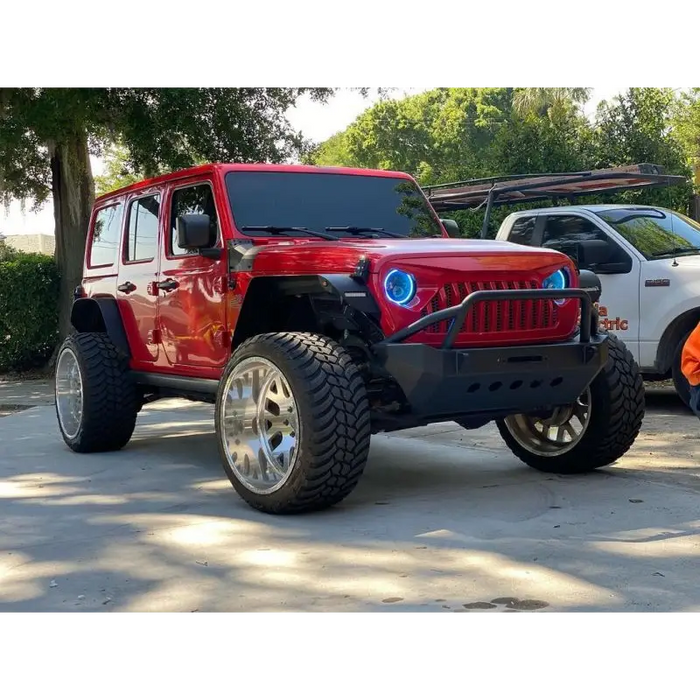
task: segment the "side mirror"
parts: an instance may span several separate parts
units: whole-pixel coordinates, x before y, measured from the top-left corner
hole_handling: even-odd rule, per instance
[[[449,219],[439,219],[449,235],[459,237],[460,235],[460,231],[459,226],[455,220]]]
[[[599,240],[584,240],[578,242],[576,246],[576,256],[577,262],[580,268],[591,268],[591,266],[597,266],[609,262],[613,254],[613,248],[607,241]]]
[[[585,267],[598,274],[625,274],[632,271],[632,260],[629,255],[610,242],[597,240],[578,242],[578,263],[580,268]]]
[[[215,243],[214,234],[212,230],[211,219],[209,215],[193,214],[187,214],[178,217],[177,222],[178,243],[179,247],[189,250],[196,250],[209,248]]]
[[[593,303],[597,302],[600,298],[602,291],[602,285],[600,280],[596,274],[590,270],[583,269],[579,271],[579,286],[587,292]]]

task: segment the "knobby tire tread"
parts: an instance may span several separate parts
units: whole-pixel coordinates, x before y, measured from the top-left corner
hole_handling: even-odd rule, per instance
[[[514,439],[503,421],[497,421],[499,432],[510,449],[521,461],[538,470],[551,473],[568,474],[584,473],[612,464],[628,452],[639,434],[645,413],[645,392],[643,380],[636,362],[627,347],[614,335],[610,333],[608,341],[608,360],[591,384],[591,419],[586,433],[578,444],[570,451],[558,456],[547,457],[534,454],[525,449]]]
[[[139,408],[136,386],[129,376],[129,359],[111,341],[105,333],[92,332],[70,334],[64,344],[70,346],[78,359],[81,369],[83,389],[83,415],[81,428],[75,438],[63,438],[73,451],[81,453],[101,452],[121,450],[129,441],[133,433]]]
[[[241,344],[233,354],[221,383],[221,391],[225,383],[224,378],[234,366],[247,357],[260,356],[273,362],[281,369],[292,387],[299,414],[302,438],[292,477],[278,491],[268,495],[260,495],[249,490],[236,479],[225,458],[221,439],[218,440],[224,467],[237,492],[253,507],[271,513],[299,513],[324,509],[339,503],[351,493],[362,475],[368,457],[371,433],[369,404],[364,383],[349,354],[339,345],[327,337],[308,333],[266,333],[251,338]],[[221,395],[217,401],[217,431],[219,427]]]

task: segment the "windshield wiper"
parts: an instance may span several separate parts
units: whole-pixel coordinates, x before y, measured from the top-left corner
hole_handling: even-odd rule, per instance
[[[338,237],[331,234],[317,231],[305,227],[291,226],[254,225],[240,227],[242,231],[257,231],[266,232],[272,234],[283,234],[304,233],[328,240],[338,240]]]
[[[406,236],[398,233],[387,231],[383,228],[371,227],[343,226],[332,226],[324,228],[327,231],[331,231],[346,232],[356,236],[364,233],[371,234],[376,234],[365,237],[378,238],[382,237],[378,233],[388,237],[394,237],[405,238]]]
[[[667,250],[660,253],[654,254],[650,256],[653,259],[673,256],[687,254],[700,253],[700,247],[696,246],[686,246],[682,247],[678,247]]]

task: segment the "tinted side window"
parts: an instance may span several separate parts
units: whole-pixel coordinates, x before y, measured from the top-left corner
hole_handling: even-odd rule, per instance
[[[218,222],[212,187],[208,184],[200,184],[194,186],[183,188],[174,191],[172,196],[170,226],[170,252],[174,255],[187,255],[197,253],[179,247],[177,232],[177,218],[182,215],[189,214],[208,214],[212,223],[212,231],[218,235]]]
[[[127,261],[149,261],[155,257],[157,250],[160,201],[159,195],[154,195],[135,200],[130,204],[127,246],[125,256]]]
[[[508,237],[508,241],[514,243],[524,245],[532,245],[532,241],[535,228],[536,217],[533,216],[529,217],[523,217],[516,219],[510,230]]]
[[[545,226],[543,234],[543,245],[550,247],[557,247],[558,244],[562,244],[576,242],[584,240],[600,240],[607,241],[608,239],[604,232],[588,220],[578,216],[563,216],[548,216],[545,222]]]
[[[99,210],[95,216],[89,263],[90,267],[112,265],[116,262],[121,232],[123,212],[123,204],[119,203]]]

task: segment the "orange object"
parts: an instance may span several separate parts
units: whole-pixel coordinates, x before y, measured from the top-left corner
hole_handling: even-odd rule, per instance
[[[681,371],[691,385],[696,386],[700,385],[700,324],[698,324],[687,340],[683,348],[681,356]]]

